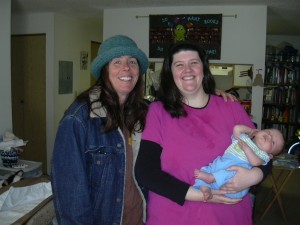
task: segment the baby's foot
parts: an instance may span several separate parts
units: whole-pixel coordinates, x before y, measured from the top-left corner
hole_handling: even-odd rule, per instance
[[[200,170],[197,170],[197,168],[194,172],[195,179],[196,178],[202,180],[208,184],[214,183],[215,181],[215,179],[213,175]]]

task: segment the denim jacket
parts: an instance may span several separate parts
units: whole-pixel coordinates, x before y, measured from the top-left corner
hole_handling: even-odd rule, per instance
[[[60,123],[57,133],[54,148],[52,160],[52,187],[54,198],[54,202],[58,224],[69,225],[76,225],[80,224],[93,225],[118,225],[122,224],[122,219],[124,200],[126,153],[126,146],[122,132],[118,129],[105,133],[100,130],[101,125],[104,121],[106,113],[104,107],[97,107],[97,116],[88,110],[88,104],[75,101],[66,112]],[[136,159],[140,143],[141,133],[132,136],[132,142],[134,161],[134,165]],[[143,196],[139,187],[138,188],[142,197]],[[144,213],[145,211],[145,199],[144,202]]]

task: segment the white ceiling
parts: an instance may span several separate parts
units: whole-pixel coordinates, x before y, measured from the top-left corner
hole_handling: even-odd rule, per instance
[[[172,6],[214,5],[268,5],[267,26],[267,35],[300,35],[300,0],[220,0],[214,0],[213,2],[206,0],[11,0],[12,4],[12,14],[17,13],[53,12],[61,14],[74,16],[87,19],[101,19],[103,9],[112,8],[123,8],[146,7]]]

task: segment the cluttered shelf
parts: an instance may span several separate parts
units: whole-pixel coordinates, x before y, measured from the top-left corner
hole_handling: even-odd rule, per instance
[[[42,174],[42,162],[38,162],[19,159],[20,154],[24,151],[24,146],[28,143],[9,132],[5,132],[0,141],[0,152],[1,156],[0,161],[0,203],[1,207],[0,212],[0,217],[1,225],[20,224],[52,224],[55,220],[55,216],[50,178]]]
[[[275,128],[281,130],[286,141],[286,147],[289,147],[293,142],[295,138],[295,134],[300,127],[300,107],[299,103],[300,99],[300,56],[297,49],[287,45],[280,49],[274,46],[267,46],[266,53],[265,76],[264,81],[263,104],[262,129],[271,128]]]
[[[33,161],[19,159],[19,157],[22,153],[24,149],[24,146],[26,146],[27,142],[17,137],[12,133],[6,131],[1,138],[0,143],[0,152],[1,156],[0,161],[0,188],[16,182],[22,179],[36,177],[42,176],[42,163]]]

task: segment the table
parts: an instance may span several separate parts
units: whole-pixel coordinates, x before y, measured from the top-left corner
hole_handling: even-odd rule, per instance
[[[277,201],[281,211],[281,213],[286,224],[288,221],[285,211],[283,202],[280,195],[282,191],[286,185],[289,181],[295,171],[299,169],[300,168],[292,168],[281,166],[273,166],[273,170],[278,170],[279,174],[276,178],[274,175],[274,171],[271,172],[270,177],[272,188],[275,194],[274,196],[265,209],[262,214],[260,218],[262,220],[274,204]]]

